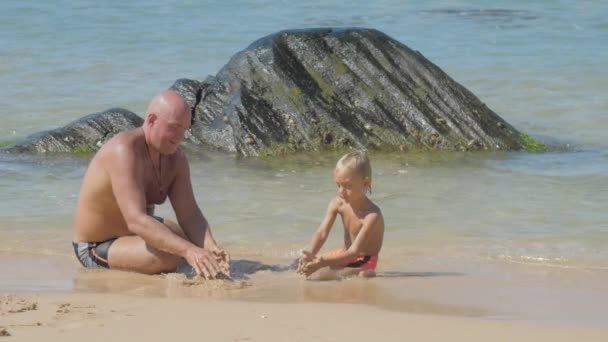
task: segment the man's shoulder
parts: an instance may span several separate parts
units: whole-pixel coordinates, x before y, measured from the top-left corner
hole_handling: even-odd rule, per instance
[[[136,151],[135,147],[138,140],[136,135],[133,130],[129,131],[120,132],[107,141],[97,153],[94,159],[100,159],[104,160],[104,163],[116,161],[117,158],[132,157]]]
[[[102,149],[116,152],[123,149],[127,149],[132,150],[134,146],[138,140],[138,136],[134,130],[130,130],[128,131],[124,131],[117,134],[107,141],[104,145]]]
[[[135,144],[138,139],[138,136],[136,130],[130,130],[128,131],[124,131],[117,134],[110,139],[106,144],[107,145],[114,146],[118,146],[131,145]]]

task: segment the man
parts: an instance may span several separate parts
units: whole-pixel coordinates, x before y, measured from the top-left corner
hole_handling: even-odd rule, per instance
[[[175,271],[183,259],[191,265],[197,274],[209,279],[229,276],[229,257],[218,246],[211,233],[210,227],[197,204],[193,193],[188,162],[186,156],[179,146],[183,140],[185,131],[191,124],[191,116],[189,107],[182,96],[173,91],[164,91],[151,101],[142,127],[118,134],[104,144],[91,161],[84,178],[77,206],[74,230],[74,250],[83,266],[91,268],[110,268],[150,274]],[[178,223],[173,222],[153,215],[154,205],[163,203],[168,196],[176,215]]]

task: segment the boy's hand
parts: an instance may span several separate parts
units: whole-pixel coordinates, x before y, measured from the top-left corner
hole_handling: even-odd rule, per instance
[[[301,273],[308,277],[309,276],[324,266],[322,258],[314,258],[314,260],[305,263],[301,268]]]
[[[313,261],[316,257],[314,254],[309,251],[305,250],[302,250],[302,260],[306,261],[307,262]]]
[[[302,255],[298,260],[298,264],[296,272],[299,274],[304,274],[304,268],[306,264],[314,260],[315,259],[315,255],[308,251],[304,250],[301,251]]]

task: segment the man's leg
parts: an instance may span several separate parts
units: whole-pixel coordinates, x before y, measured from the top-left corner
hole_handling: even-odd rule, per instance
[[[115,240],[109,248],[108,258],[109,264],[111,269],[115,269],[131,271],[148,274],[156,274],[166,272],[174,272],[183,258],[161,251],[149,245],[139,236],[124,236]],[[165,219],[163,222],[171,231],[182,238],[187,239],[186,235],[178,224],[172,221]]]

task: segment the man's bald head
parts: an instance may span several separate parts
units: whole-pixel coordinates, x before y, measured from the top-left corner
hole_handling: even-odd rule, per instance
[[[164,119],[171,119],[179,121],[183,121],[183,116],[191,117],[190,109],[184,98],[178,93],[172,90],[166,90],[154,97],[150,103],[147,110],[147,115],[154,113],[155,115]]]
[[[184,98],[177,92],[171,90],[167,90],[162,92],[152,99],[148,107],[143,129],[146,136],[148,144],[161,153],[166,154],[173,153],[180,143],[183,141],[185,132],[191,125],[191,116],[190,109]]]

